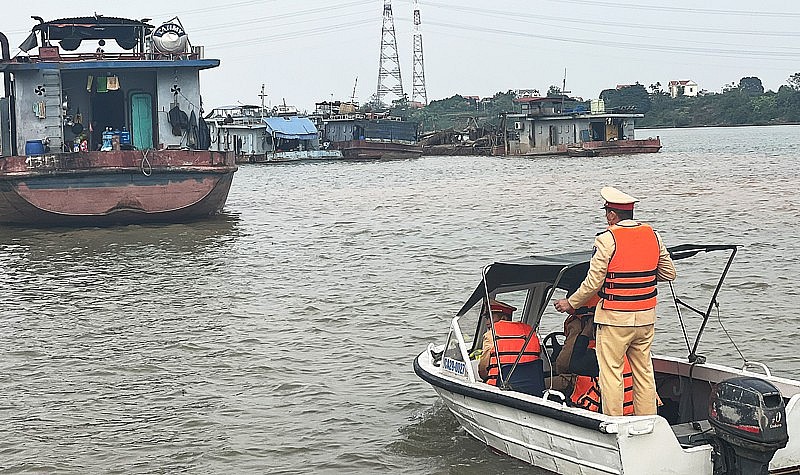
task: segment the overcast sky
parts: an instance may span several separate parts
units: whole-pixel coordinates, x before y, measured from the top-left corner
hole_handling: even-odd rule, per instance
[[[441,99],[456,94],[485,96],[512,89],[539,89],[544,94],[550,85],[561,85],[566,68],[566,89],[586,99],[597,97],[602,89],[638,82],[644,85],[687,79],[695,80],[701,89],[718,92],[725,86],[747,76],[759,76],[766,89],[777,90],[793,72],[800,72],[800,0],[728,0],[722,1],[604,0],[420,0],[428,100]],[[132,18],[151,18],[155,26],[177,15],[188,32],[190,43],[205,46],[205,57],[221,59],[221,67],[200,73],[206,112],[214,106],[241,103],[258,104],[261,85],[265,83],[268,104],[288,103],[307,110],[321,100],[349,100],[357,76],[356,99],[363,103],[376,91],[384,0],[235,0],[226,2],[145,0],[100,2],[39,0],[31,3],[9,0],[0,19],[0,30],[9,38],[13,56],[34,23],[29,16],[38,14],[46,20],[94,14]],[[392,2],[404,90],[410,97],[412,90],[412,0],[396,0]]]

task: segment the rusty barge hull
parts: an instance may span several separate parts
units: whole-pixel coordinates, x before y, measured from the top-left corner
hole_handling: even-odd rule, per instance
[[[331,148],[341,151],[344,159],[355,160],[374,160],[407,159],[418,158],[423,154],[422,146],[415,144],[408,144],[385,142],[377,142],[361,140],[344,141],[331,143]]]
[[[571,156],[606,156],[632,154],[647,153],[655,153],[659,152],[662,146],[659,138],[653,139],[627,140],[584,142],[577,147],[568,147],[568,154]]]
[[[225,204],[236,167],[225,163],[233,159],[213,157],[210,152],[171,151],[167,154],[151,150],[152,160],[142,159],[142,152],[93,152],[71,156],[65,154],[42,158],[42,162],[32,166],[26,157],[10,157],[0,160],[0,224],[32,226],[100,226],[157,222],[185,222],[210,216],[219,213]],[[215,165],[202,165],[197,162],[212,162],[216,158],[221,162]]]

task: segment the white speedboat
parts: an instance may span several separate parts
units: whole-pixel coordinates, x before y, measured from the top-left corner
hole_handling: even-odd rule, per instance
[[[432,386],[468,434],[501,452],[547,470],[567,474],[642,474],[797,473],[800,469],[800,381],[773,376],[765,364],[748,362],[741,369],[708,363],[696,350],[737,249],[734,245],[686,245],[669,248],[675,261],[712,251],[730,253],[705,311],[694,308],[672,292],[679,318],[682,309],[700,314],[703,319],[693,346],[686,338],[688,357],[653,356],[657,390],[663,403],[657,416],[608,416],[569,405],[569,397],[550,388],[541,397],[515,391],[502,384],[510,379],[515,368],[502,367],[499,386],[487,385],[478,376],[475,354],[480,350],[485,324],[482,309],[489,298],[498,298],[521,309],[515,317],[538,329],[556,289],[574,288],[586,277],[590,252],[532,257],[485,266],[480,284],[451,322],[445,344],[431,344],[413,361],[416,374]],[[559,344],[555,332],[544,337],[541,353],[545,377],[554,376],[553,351]],[[681,263],[676,263],[680,275]]]

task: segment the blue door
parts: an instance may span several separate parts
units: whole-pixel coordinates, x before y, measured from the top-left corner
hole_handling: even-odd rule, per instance
[[[143,150],[154,148],[153,135],[152,99],[150,93],[135,93],[131,95],[131,104],[132,118],[131,122],[132,132],[132,142],[136,149]]]

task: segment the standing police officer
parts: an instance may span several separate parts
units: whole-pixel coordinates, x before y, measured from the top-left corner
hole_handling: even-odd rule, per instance
[[[623,415],[624,388],[623,379],[623,359],[627,355],[633,375],[633,388],[634,410],[636,415],[653,415],[657,413],[657,398],[650,350],[654,334],[657,281],[674,280],[676,273],[673,263],[659,235],[648,225],[633,220],[634,203],[639,200],[612,187],[604,187],[601,191],[609,229],[596,237],[588,274],[578,289],[567,299],[557,300],[554,305],[559,312],[571,311],[580,307],[596,293],[600,296],[595,313],[597,353],[603,412],[608,415]]]

